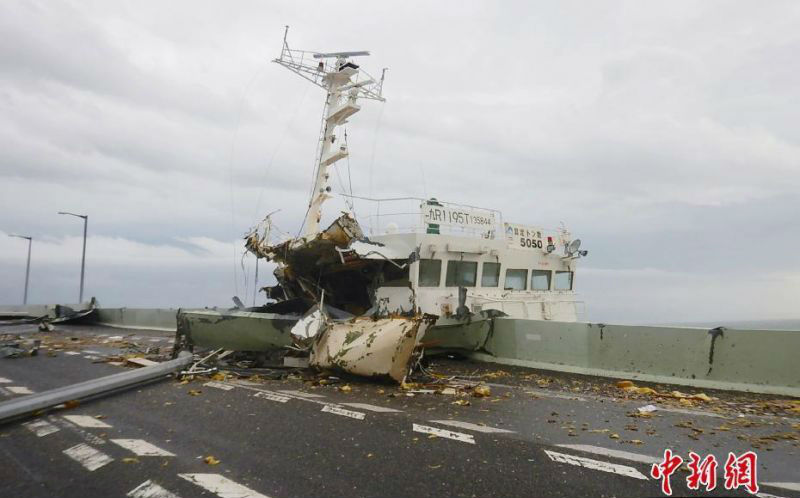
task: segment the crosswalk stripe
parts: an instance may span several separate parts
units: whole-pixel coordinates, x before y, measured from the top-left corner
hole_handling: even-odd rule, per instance
[[[114,459],[105,454],[84,443],[81,443],[63,451],[63,453],[79,463],[85,468],[90,471],[96,470],[104,466],[113,461]]]
[[[76,425],[87,428],[111,428],[111,425],[104,422],[91,416],[83,415],[64,415],[63,418]]]
[[[130,498],[180,498],[180,497],[158,485],[150,480],[147,480],[129,492],[125,495]]]
[[[35,392],[33,391],[27,387],[23,386],[9,386],[5,388],[7,389],[14,394],[32,394]]]
[[[0,377],[0,383],[11,383],[12,381],[12,380],[2,377]]]
[[[38,437],[43,437],[48,435],[59,431],[60,429],[52,424],[44,420],[36,420],[38,421],[28,422],[23,424],[26,428],[33,432]]]
[[[647,477],[633,467],[580,457],[556,452],[548,450],[544,450],[545,452],[552,461],[573,465],[595,470],[617,474],[638,479],[647,480]]]
[[[265,495],[261,494],[235,482],[219,474],[178,474],[178,476],[195,484],[215,494],[221,498],[270,498]]]
[[[141,439],[111,439],[112,442],[134,453],[138,456],[175,456],[175,454],[160,448],[148,442]]]

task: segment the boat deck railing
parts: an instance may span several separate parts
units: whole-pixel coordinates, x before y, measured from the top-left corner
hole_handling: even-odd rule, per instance
[[[503,219],[500,211],[471,205],[414,197],[374,198],[343,194],[338,194],[350,200],[357,219],[368,235],[379,235],[395,233],[433,233],[485,239],[495,239],[502,236]],[[427,204],[451,210],[458,210],[468,213],[479,213],[491,218],[494,222],[479,227],[475,226],[441,223],[435,224],[426,222],[422,213],[423,204]]]

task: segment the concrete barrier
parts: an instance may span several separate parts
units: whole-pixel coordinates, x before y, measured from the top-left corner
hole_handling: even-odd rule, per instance
[[[591,375],[684,385],[713,389],[723,389],[800,396],[800,331],[754,330],[723,329],[721,333],[711,333],[706,329],[667,327],[607,325],[497,318],[485,344],[483,352],[472,353],[474,358],[485,361]]]
[[[103,325],[111,327],[165,331],[176,331],[177,327],[177,309],[139,308],[98,308],[96,312],[97,319],[97,323]]]

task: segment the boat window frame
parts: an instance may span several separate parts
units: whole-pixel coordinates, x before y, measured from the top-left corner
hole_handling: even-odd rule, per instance
[[[478,269],[478,261],[469,261],[448,259],[445,271],[445,287],[477,287]],[[460,275],[459,267],[461,265],[465,265],[469,266],[474,265],[474,271],[472,274],[472,284],[462,284],[457,280]],[[451,274],[450,269],[453,264],[453,281],[450,280]]]
[[[532,269],[530,273],[530,290],[535,291],[550,291],[553,287],[553,271],[548,269]],[[537,288],[534,284],[534,277],[538,275],[539,276],[547,275],[547,288]]]
[[[574,272],[570,270],[556,270],[553,281],[553,286],[554,290],[561,291],[572,291],[574,288]],[[569,288],[562,288],[558,286],[559,281],[558,280],[558,275],[569,274]]]
[[[490,261],[486,261],[481,263],[481,287],[490,288],[499,288],[500,285],[502,265],[500,262]],[[486,265],[496,265],[496,272],[494,276],[495,280],[495,285],[486,285],[484,282],[486,278],[486,273],[485,271]]]
[[[417,263],[418,268],[417,273],[417,287],[433,288],[437,288],[441,286],[442,275],[442,259],[432,258],[420,258]],[[436,262],[438,265],[438,272],[436,278],[436,285],[424,285],[422,282],[423,262]]]
[[[504,290],[513,291],[526,291],[528,283],[529,269],[527,268],[507,268],[504,275]],[[524,276],[522,280],[523,286],[521,289],[515,288],[511,288],[507,286],[508,280],[508,276],[509,272],[524,272]]]

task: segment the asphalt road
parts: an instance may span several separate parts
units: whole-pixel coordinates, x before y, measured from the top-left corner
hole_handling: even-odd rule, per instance
[[[727,452],[739,453],[753,449],[747,436],[790,432],[800,420],[775,417],[748,417],[754,424],[744,429],[714,412],[661,407],[651,419],[628,417],[642,402],[616,400],[607,396],[526,386],[493,384],[490,398],[469,398],[469,406],[454,405],[455,395],[417,394],[410,396],[393,386],[360,381],[349,381],[349,393],[332,386],[314,387],[300,380],[228,380],[217,382],[199,379],[188,383],[167,380],[34,418],[0,426],[0,497],[48,497],[126,496],[155,498],[217,496],[225,498],[375,496],[465,496],[608,497],[661,496],[660,482],[649,476],[651,464],[668,448],[685,457],[690,450],[719,459],[719,485],[714,492],[686,490],[686,472],[676,471],[671,480],[675,496],[749,496],[746,490],[726,491],[722,486],[722,469]],[[57,331],[69,345],[69,336],[97,338],[92,345],[74,343],[74,353],[0,360],[0,401],[118,372],[122,367],[95,362],[116,350],[102,343],[105,337],[122,335],[149,347],[168,346],[168,333],[62,326]],[[758,479],[762,496],[800,496],[800,476],[797,440],[786,439],[758,449]],[[31,329],[17,326],[3,331],[24,332]],[[732,429],[714,430],[729,423]]]

